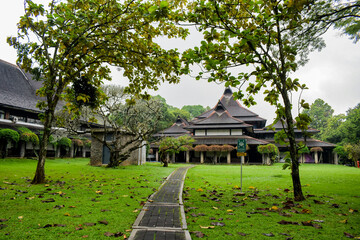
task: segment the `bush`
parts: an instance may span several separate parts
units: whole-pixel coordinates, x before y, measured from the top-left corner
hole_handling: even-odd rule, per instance
[[[9,142],[13,142],[17,143],[18,142],[20,137],[18,132],[14,130],[10,129],[1,129],[0,132],[0,140],[2,141]]]
[[[84,146],[84,142],[80,139],[75,138],[71,140],[73,141],[71,142],[73,142],[75,146],[79,147],[83,147]]]
[[[65,137],[63,137],[59,140],[57,141],[59,142],[57,142],[59,146],[68,147],[70,148],[72,144],[72,142],[69,138]]]
[[[35,145],[38,145],[39,143],[39,137],[33,132],[29,129],[25,127],[18,127],[18,129],[20,132],[20,140],[27,142],[31,142]]]

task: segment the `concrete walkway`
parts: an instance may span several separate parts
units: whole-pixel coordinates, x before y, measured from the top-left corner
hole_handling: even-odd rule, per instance
[[[182,199],[182,194],[185,177],[188,169],[193,166],[182,167],[173,171],[168,177],[157,192],[150,196],[147,202],[138,216],[133,226],[133,230],[128,240],[191,240],[190,234],[187,228],[184,209]]]

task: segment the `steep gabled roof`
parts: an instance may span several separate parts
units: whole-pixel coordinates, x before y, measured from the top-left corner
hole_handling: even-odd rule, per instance
[[[180,136],[186,134],[190,134],[190,132],[189,131],[185,129],[189,124],[186,119],[182,118],[179,115],[175,123],[170,127],[164,130],[153,135],[155,137],[165,137],[169,136],[174,137]]]
[[[200,119],[197,119],[197,121],[193,121],[187,128],[188,129],[194,129],[215,128],[244,128],[251,127],[251,125],[247,124],[240,120],[231,116],[226,108],[219,99],[217,104],[213,109],[212,113],[208,116],[204,118]]]
[[[227,110],[229,114],[233,117],[241,120],[245,122],[263,122],[263,126],[265,125],[266,119],[259,117],[259,115],[249,110],[241,105],[238,101],[233,98],[233,93],[231,89],[230,88],[226,88],[223,94],[220,99],[220,101],[222,104]],[[197,117],[194,121],[196,122],[200,119],[206,118],[208,117],[214,112],[217,105],[215,107]]]
[[[11,64],[0,59],[0,104],[7,107],[15,108],[28,111],[36,112],[40,112],[36,106],[37,102],[40,98],[36,95],[36,91],[39,87],[41,83],[35,81],[31,79],[29,74],[25,74],[18,66]]]

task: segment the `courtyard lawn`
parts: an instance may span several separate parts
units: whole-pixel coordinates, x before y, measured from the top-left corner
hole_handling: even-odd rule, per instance
[[[21,159],[0,159],[0,239],[78,239],[82,238],[97,239],[108,239],[108,236],[120,236],[120,240],[130,235],[131,228],[144,203],[151,194],[156,191],[167,176],[180,165],[171,165],[167,168],[162,167],[160,163],[148,164],[141,166],[128,166],[115,169],[109,169],[102,167],[93,167],[88,165],[90,159],[63,159],[47,160],[45,167],[48,183],[39,185],[31,185],[30,181],[34,175],[37,161],[33,160]]]
[[[272,166],[243,166],[243,191],[244,195],[239,193],[240,181],[240,166],[210,165],[198,165],[188,171],[184,188],[184,205],[188,227],[193,239],[201,238],[210,239],[270,239],[328,239],[346,239],[351,238],[360,239],[360,169],[345,166],[327,165],[304,164],[300,166],[300,172],[304,195],[308,198],[302,202],[293,202],[292,182],[289,170],[282,170],[282,164],[276,164]]]

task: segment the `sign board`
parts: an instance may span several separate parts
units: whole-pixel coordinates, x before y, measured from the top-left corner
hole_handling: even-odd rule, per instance
[[[237,148],[237,152],[240,153],[238,152],[245,153],[246,151],[246,139],[238,139]]]
[[[237,155],[238,157],[243,156],[247,156],[247,153],[245,152],[246,153],[242,152],[237,152]]]

